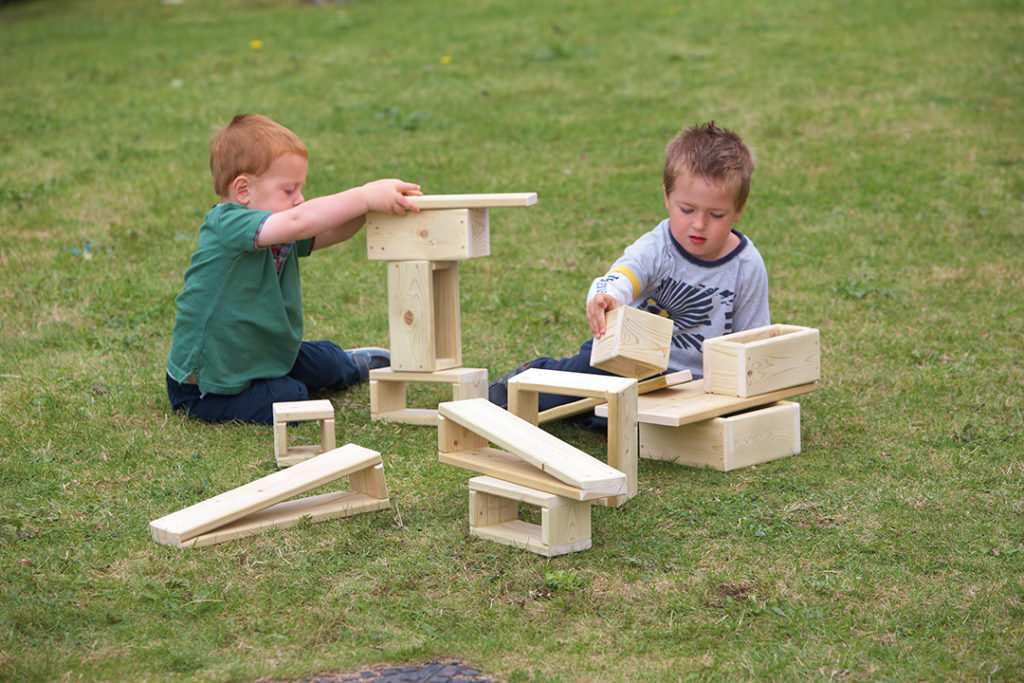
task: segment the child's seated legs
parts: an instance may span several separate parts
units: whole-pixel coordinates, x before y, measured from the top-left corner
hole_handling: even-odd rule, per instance
[[[301,343],[297,357],[287,377],[255,380],[243,391],[236,395],[202,394],[195,384],[178,382],[167,376],[168,393],[173,409],[186,412],[191,416],[206,422],[217,423],[234,421],[273,424],[273,403],[278,402],[308,400],[309,392],[321,389],[340,390],[366,380],[370,369],[389,365],[388,350],[372,347],[362,348],[346,351],[330,341],[307,341]]]

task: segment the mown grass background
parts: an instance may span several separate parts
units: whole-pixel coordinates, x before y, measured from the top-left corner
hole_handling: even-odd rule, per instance
[[[264,0],[184,3],[36,0],[0,3],[0,678],[6,680],[294,680],[324,672],[456,655],[500,679],[519,681],[735,679],[1018,680],[1024,676],[1024,465],[1022,454],[1024,126],[1024,12],[1018,0],[699,2],[635,0],[629,3],[365,0],[321,5]],[[177,551],[149,540],[149,521],[274,471],[272,437],[268,427],[199,425],[169,412],[163,378],[176,297],[203,214],[214,203],[205,144],[214,126],[245,110],[265,113],[297,131],[312,151],[307,197],[391,175],[417,181],[430,193],[536,191],[536,207],[492,211],[492,255],[461,267],[464,363],[499,375],[528,357],[570,354],[587,335],[582,310],[586,287],[634,238],[661,219],[660,168],[664,144],[680,127],[711,119],[740,132],[759,155],[751,198],[740,224],[769,264],[773,320],[822,330],[823,387],[802,400],[804,453],[731,474],[641,462],[641,494],[621,510],[595,508],[593,549],[551,560],[467,537],[467,473],[438,464],[433,429],[370,422],[366,386],[333,396],[340,439],[380,451],[404,526],[387,512],[279,531],[197,551]],[[385,267],[367,260],[362,235],[303,264],[307,336],[352,345],[387,344]],[[555,433],[597,455],[602,438],[560,424]],[[429,386],[411,394],[422,405],[447,397]]]

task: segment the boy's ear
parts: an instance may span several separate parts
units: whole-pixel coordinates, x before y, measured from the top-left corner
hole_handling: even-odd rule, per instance
[[[251,179],[247,175],[243,174],[236,177],[231,183],[229,187],[232,199],[242,205],[247,206],[250,200]]]

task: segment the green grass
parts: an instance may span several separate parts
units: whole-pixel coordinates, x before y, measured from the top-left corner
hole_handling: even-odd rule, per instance
[[[290,680],[370,665],[457,655],[500,679],[519,681],[742,679],[1020,680],[1024,675],[1024,302],[1024,125],[1024,11],[1015,0],[707,3],[638,0],[628,3],[365,0],[321,6],[264,0],[184,3],[37,0],[0,5],[0,680]],[[492,255],[460,267],[464,363],[499,374],[536,355],[565,355],[586,338],[583,293],[626,244],[661,219],[660,168],[663,146],[680,127],[710,119],[742,133],[760,160],[741,228],[755,240],[769,267],[773,320],[822,330],[823,387],[802,399],[802,455],[729,474],[641,461],[641,494],[621,510],[594,509],[594,548],[551,560],[467,537],[467,473],[438,464],[433,429],[370,422],[366,386],[333,396],[340,439],[380,451],[404,526],[386,512],[274,532],[196,551],[181,552],[150,541],[149,521],[274,471],[272,437],[267,427],[200,425],[170,413],[162,381],[176,297],[202,215],[214,201],[205,143],[213,127],[241,111],[263,112],[297,131],[312,151],[308,197],[391,175],[415,181],[431,193],[537,191],[536,207],[492,211]],[[388,343],[384,265],[366,260],[363,236],[303,264],[307,336],[352,345]],[[559,424],[553,431],[596,455],[601,438]],[[442,388],[416,392],[424,403],[445,398]]]

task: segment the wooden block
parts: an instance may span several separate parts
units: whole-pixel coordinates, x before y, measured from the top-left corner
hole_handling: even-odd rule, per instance
[[[372,419],[417,425],[438,426],[438,415],[436,409],[419,408],[407,408],[406,388],[407,382],[447,383],[452,385],[452,400],[487,397],[488,378],[487,369],[471,368],[455,368],[433,372],[418,372],[396,371],[390,367],[370,370],[370,407]]]
[[[636,379],[531,368],[509,379],[508,384],[508,399],[509,411],[534,424],[538,423],[538,395],[543,393],[594,398],[608,404],[609,423],[607,461],[608,465],[624,473],[627,478],[627,490],[625,495],[606,499],[608,505],[619,506],[638,493],[637,466],[637,424],[636,420],[638,383]]]
[[[273,403],[273,427],[275,458],[278,467],[290,466],[325,452],[332,450],[336,447],[336,436],[333,405],[328,399],[316,400]],[[321,430],[321,439],[320,444],[289,446],[287,427],[289,422],[300,422],[318,420]]]
[[[674,322],[670,319],[627,306],[620,306],[606,313],[607,331],[600,339],[595,339],[592,346],[590,362],[591,366],[623,376],[641,379],[663,372],[668,366]]]
[[[774,403],[781,400],[815,391],[820,385],[816,382],[744,398],[705,393],[703,387],[703,381],[699,379],[639,396],[637,418],[639,423],[677,426],[700,421]],[[607,416],[607,407],[602,405],[595,408],[595,415]]]
[[[348,444],[264,477],[158,519],[150,523],[152,538],[157,542],[178,547],[198,547],[250,535],[267,528],[282,528],[296,524],[304,517],[311,516],[315,519],[326,519],[389,507],[380,454],[353,444]],[[287,501],[291,498],[343,477],[349,477],[350,490]]]
[[[562,419],[584,413],[606,402],[601,398],[594,397],[580,399],[580,400],[554,407],[538,413],[537,424],[545,424],[549,422]],[[692,380],[692,373],[688,369],[676,372],[659,375],[639,382],[638,387],[638,395],[643,395],[647,393]]]
[[[488,451],[477,446],[483,440],[494,444],[513,457],[523,461],[531,468],[577,490],[565,496],[580,500],[587,500],[625,494],[627,486],[625,475],[534,425],[502,409],[483,398],[440,403],[437,410],[442,419],[439,424],[439,457],[443,463],[451,444],[449,420],[477,436],[477,442],[467,447],[473,451]],[[510,472],[505,480],[543,490],[552,490],[523,479],[520,472]],[[480,459],[475,452],[459,460],[468,464],[467,469],[478,471],[471,463]]]
[[[416,372],[429,372],[461,366],[461,345],[460,312],[457,261],[445,262],[421,261],[398,261],[388,263],[389,332],[390,336],[390,366],[393,370]]]
[[[548,557],[586,550],[591,547],[591,520],[589,503],[570,500],[551,494],[486,476],[470,478],[470,513],[469,530],[472,535],[530,551]],[[541,525],[534,524],[518,519],[518,501],[541,508]]]
[[[411,196],[407,198],[421,210],[475,208],[528,207],[537,203],[537,194],[533,192],[525,192],[521,193],[462,194]]]
[[[775,324],[705,340],[703,344],[703,367],[705,392],[742,397],[753,396],[820,380],[820,354],[819,333],[817,329],[789,325]]]
[[[370,260],[402,261],[407,260],[448,261],[463,260],[488,256],[490,252],[488,208],[430,210],[406,214],[402,216],[372,212],[367,214],[366,225],[367,255]]]
[[[646,424],[640,424],[640,455],[645,458],[671,461],[677,464],[695,467],[708,467],[722,471],[738,469],[799,453],[801,449],[799,403],[781,402],[769,407],[674,427]]]

